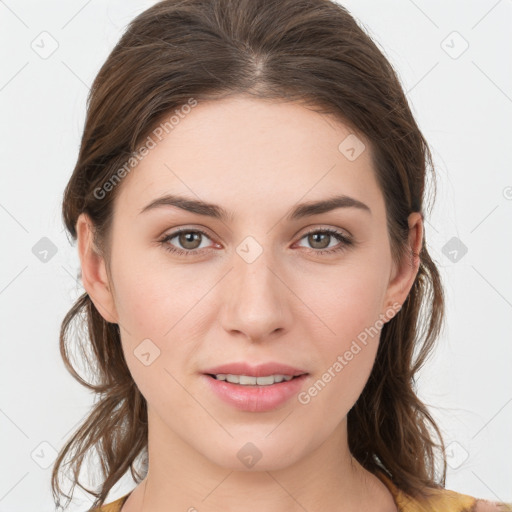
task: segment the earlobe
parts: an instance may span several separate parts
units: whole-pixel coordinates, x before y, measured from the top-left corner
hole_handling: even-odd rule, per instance
[[[90,219],[86,214],[82,213],[79,217],[76,225],[78,249],[81,265],[82,283],[84,287],[95,306],[98,311],[107,322],[114,323],[118,323],[117,314],[113,295],[109,281],[104,259],[97,247],[95,247],[93,237],[94,227]]]
[[[419,269],[420,261],[420,254],[423,241],[423,215],[419,212],[414,212],[409,215],[408,221],[409,227],[409,246],[408,251],[404,256],[399,268],[394,264],[386,295],[387,302],[403,304],[405,301],[414,283]]]

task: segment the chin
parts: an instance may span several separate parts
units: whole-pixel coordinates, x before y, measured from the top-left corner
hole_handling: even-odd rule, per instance
[[[270,430],[266,429],[262,435],[244,436],[230,439],[224,443],[216,444],[214,450],[209,449],[202,454],[214,464],[228,470],[248,472],[263,471],[276,471],[284,469],[295,463],[300,459],[302,451],[297,441],[288,437],[286,440],[277,436],[273,439],[265,438]]]

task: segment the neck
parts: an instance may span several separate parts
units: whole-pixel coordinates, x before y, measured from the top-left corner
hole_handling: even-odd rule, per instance
[[[228,512],[243,510],[250,500],[251,508],[258,508],[270,512],[303,512],[307,510],[330,510],[338,512],[353,512],[368,509],[378,512],[393,512],[397,510],[391,495],[383,483],[376,477],[367,471],[351,456],[348,447],[345,418],[323,444],[307,450],[298,461],[268,461],[265,465],[263,456],[252,468],[245,470],[230,466],[224,467],[214,463],[196,450],[174,433],[170,432],[158,418],[150,415],[148,447],[149,463],[147,476],[123,507],[123,512],[175,512],[179,511],[202,512],[221,510]]]

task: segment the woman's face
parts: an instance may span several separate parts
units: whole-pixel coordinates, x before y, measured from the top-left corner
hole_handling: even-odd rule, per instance
[[[372,369],[383,323],[397,313],[414,281],[416,266],[393,266],[386,224],[385,203],[374,176],[368,142],[354,137],[345,125],[297,104],[270,102],[239,97],[198,104],[156,143],[118,186],[111,237],[111,284],[93,279],[83,252],[85,244],[80,237],[84,284],[106,320],[119,323],[126,361],[136,383],[148,403],[150,430],[161,440],[178,439],[219,466],[243,469],[249,454],[261,469],[282,468],[304,457],[345,426],[346,415],[362,391]],[[215,381],[204,372],[220,365],[240,362],[254,366],[271,362],[290,366],[308,375],[298,380],[255,388]],[[418,213],[410,217],[413,245],[418,252],[422,232]],[[171,195],[189,200],[195,211],[162,202],[149,206],[157,200]],[[348,199],[332,208],[302,206],[330,200],[340,195],[358,202],[354,207]],[[217,388],[228,388],[228,399],[217,392]],[[97,275],[106,276],[100,259]],[[197,202],[206,202],[210,207],[198,207]]]

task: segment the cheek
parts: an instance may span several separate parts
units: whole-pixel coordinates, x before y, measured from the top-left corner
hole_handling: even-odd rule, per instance
[[[119,297],[118,306],[119,319],[123,326],[121,333],[123,350],[128,367],[139,390],[149,403],[156,404],[172,403],[182,408],[187,408],[187,402],[181,403],[176,399],[181,395],[179,386],[172,376],[182,380],[176,373],[176,368],[181,368],[187,360],[191,347],[189,343],[175,343],[174,341],[182,338],[187,319],[187,313],[191,308],[190,304],[194,297],[186,297],[186,291],[175,290],[173,285],[171,289],[172,278],[167,277],[167,282],[162,282],[161,276],[154,271],[139,274],[125,275],[116,289]]]
[[[308,400],[315,401],[322,410],[327,407],[339,422],[358,398],[371,372],[378,347],[382,323],[378,321],[381,309],[382,287],[382,272],[376,267],[354,265],[339,268],[336,272],[332,272],[328,279],[313,282],[303,281],[302,295],[308,298],[306,304],[316,315],[306,325],[302,325],[314,343],[311,347],[318,361],[316,379],[304,399],[304,403]]]
[[[323,325],[321,338],[328,340],[327,345],[331,347],[343,348],[347,341],[358,336],[364,330],[373,326],[376,322],[382,309],[382,300],[385,291],[382,268],[377,265],[370,266],[358,263],[354,264],[341,265],[334,271],[322,276],[309,276],[297,282],[300,296],[306,298],[305,303],[316,315],[318,322],[314,322],[317,328],[319,323]]]
[[[328,354],[324,367],[311,381],[310,386],[298,395],[299,402],[305,406],[304,411],[311,417],[323,418],[322,427],[328,431],[334,428],[344,419],[356,402],[361,394],[372,370],[379,341],[376,340],[372,343],[364,344],[359,342],[351,343],[340,343],[337,350],[327,350]]]
[[[196,340],[201,339],[204,328],[202,317],[198,316],[205,301],[205,297],[215,284],[216,277],[212,273],[199,277],[197,271],[191,267],[181,266],[172,267],[154,262],[150,265],[137,259],[133,250],[130,258],[118,258],[114,267],[115,297],[116,307],[121,327],[122,344],[127,364],[138,387],[145,396],[160,396],[163,390],[162,385],[175,389],[176,385],[170,374],[174,375],[185,367],[196,347]]]
[[[135,336],[140,336],[158,339],[170,338],[173,332],[181,327],[183,320],[187,321],[187,316],[200,301],[206,292],[213,285],[206,279],[198,278],[198,272],[190,266],[172,266],[157,258],[152,258],[142,252],[140,254],[132,250],[129,257],[121,257],[116,261],[114,278],[115,286],[115,302],[120,321],[124,323],[126,330]],[[165,249],[151,248],[153,252]]]

